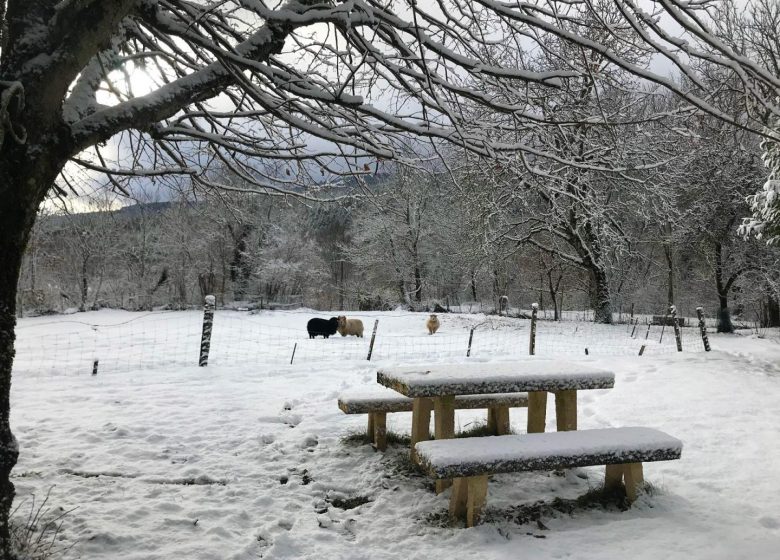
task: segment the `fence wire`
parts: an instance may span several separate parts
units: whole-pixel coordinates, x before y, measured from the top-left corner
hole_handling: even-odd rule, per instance
[[[410,332],[410,323],[405,317],[412,315],[424,319],[424,314],[358,314],[364,323],[364,338],[335,335],[327,339],[309,339],[305,323],[313,313],[289,312],[258,313],[218,310],[215,314],[209,356],[210,365],[245,365],[254,366],[367,360],[374,319],[380,319],[371,360],[387,362],[418,362],[428,360],[528,356],[531,320],[500,317],[453,315],[447,317],[445,326],[433,336],[426,334],[421,319],[418,331]],[[51,320],[31,319],[17,328],[15,374],[35,375],[90,374],[96,365],[99,374],[169,367],[194,366],[198,364],[203,314],[197,311],[149,313],[111,324],[95,324],[74,320]],[[652,355],[677,352],[674,327],[642,324],[605,325],[582,321],[552,321],[538,320],[536,332],[535,355],[547,357],[625,355]],[[681,332],[683,352],[703,352],[704,348],[698,327],[682,327]],[[273,324],[281,318],[284,324]]]

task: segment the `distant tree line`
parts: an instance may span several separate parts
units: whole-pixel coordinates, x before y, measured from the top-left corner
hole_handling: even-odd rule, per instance
[[[560,195],[558,182],[542,183],[519,167],[498,166],[476,158],[452,171],[459,155],[453,151],[440,164],[378,166],[374,175],[319,194],[332,202],[311,202],[305,197],[270,197],[257,194],[185,194],[164,203],[141,197],[133,204],[108,194],[90,199],[88,212],[46,211],[39,217],[25,256],[18,293],[20,312],[27,314],[96,309],[104,307],[144,310],[162,307],[177,309],[201,305],[205,294],[216,294],[219,306],[281,308],[297,306],[343,310],[459,308],[465,310],[495,312],[501,295],[509,298],[510,308],[527,309],[536,301],[552,320],[560,318],[562,310],[593,310],[596,321],[609,322],[615,313],[664,313],[670,303],[689,315],[700,304],[712,315],[720,315],[725,330],[731,329],[731,311],[744,321],[778,325],[777,249],[755,240],[745,240],[736,233],[740,218],[748,212],[746,197],[765,174],[756,143],[730,132],[703,130],[667,154],[669,163],[641,178],[594,173],[575,195]]]

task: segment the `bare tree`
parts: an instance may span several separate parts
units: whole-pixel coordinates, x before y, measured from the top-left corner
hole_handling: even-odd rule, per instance
[[[9,393],[13,358],[16,294],[20,264],[39,206],[49,193],[62,196],[80,185],[79,169],[105,174],[118,190],[125,188],[122,178],[188,175],[196,185],[247,190],[220,183],[210,170],[215,162],[246,180],[252,191],[312,196],[298,188],[319,178],[364,171],[377,158],[395,158],[406,134],[454,142],[482,156],[507,157],[517,150],[577,167],[583,165],[517,139],[496,141],[490,122],[464,121],[460,107],[465,99],[509,116],[513,130],[578,125],[529,110],[527,99],[541,100],[556,90],[575,96],[579,90],[566,85],[583,74],[575,67],[539,69],[522,57],[515,66],[496,65],[484,54],[486,45],[502,43],[533,53],[554,38],[600,55],[611,66],[622,68],[685,98],[691,107],[777,140],[775,122],[780,81],[775,70],[720,39],[724,31],[711,16],[724,3],[657,1],[656,10],[670,16],[685,32],[686,40],[662,28],[658,13],[644,12],[635,0],[612,0],[628,33],[620,41],[644,45],[696,81],[690,61],[709,60],[738,77],[749,116],[743,123],[711,103],[710,91],[705,97],[630,59],[584,32],[599,23],[600,2],[588,0],[583,4],[593,15],[574,27],[560,24],[582,18],[578,5],[565,0],[509,4],[492,0],[443,0],[426,7],[415,1],[345,0],[286,0],[273,4],[232,0],[210,3],[181,0],[7,0],[0,3],[0,212],[0,529],[0,556],[11,558],[7,520],[14,492],[9,476],[19,452],[9,424]]]

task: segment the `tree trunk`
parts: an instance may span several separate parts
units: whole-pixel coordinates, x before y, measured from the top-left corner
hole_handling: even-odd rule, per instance
[[[769,294],[764,302],[764,310],[762,314],[762,327],[775,327],[780,326],[780,303],[777,298]]]
[[[591,270],[591,276],[593,283],[593,298],[594,322],[608,324],[612,324],[612,310],[609,286],[606,271],[600,268]]]
[[[12,369],[15,352],[16,298],[23,257],[35,220],[38,208],[62,165],[43,162],[27,152],[28,147],[16,145],[7,137],[0,156],[0,256],[0,558],[9,560],[14,558],[11,548],[9,517],[15,493],[14,485],[10,480],[10,473],[18,459],[18,446],[10,425],[10,394]],[[31,151],[40,157],[40,153]]]
[[[82,261],[80,283],[80,302],[79,311],[83,312],[86,311],[87,306],[88,290],[88,258],[83,258]]]
[[[477,300],[477,296],[476,275],[476,271],[472,271],[471,274],[471,280],[470,285],[472,296],[472,300],[476,302]]]
[[[715,275],[716,289],[719,301],[717,332],[730,333],[734,333],[734,328],[731,321],[730,312],[728,308],[728,288],[723,278],[722,245],[719,241],[714,244],[715,268]]]
[[[548,268],[547,272],[548,284],[548,289],[554,309],[554,321],[559,321],[560,317],[559,310],[559,305],[557,295],[563,276],[559,275],[556,283],[553,285],[552,276],[552,270]]]
[[[419,266],[415,266],[414,270],[415,292],[415,301],[421,304],[422,295],[421,274]]]
[[[10,205],[4,203],[0,207],[0,279],[0,553],[3,558],[12,558],[10,552],[10,537],[8,519],[15,493],[14,485],[9,479],[10,473],[18,458],[18,446],[9,423],[11,374],[15,351],[16,293],[26,235],[19,231],[16,216],[9,216]]]
[[[344,284],[345,278],[345,272],[344,268],[345,264],[343,258],[340,262],[340,275],[338,285],[339,306],[339,310],[344,310],[344,304],[345,288]]]
[[[674,266],[673,251],[671,245],[666,242],[663,247],[667,265],[667,306],[671,306],[674,305],[675,298],[674,283]]]

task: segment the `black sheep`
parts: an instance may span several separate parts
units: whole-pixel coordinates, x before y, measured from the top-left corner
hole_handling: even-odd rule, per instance
[[[332,317],[329,319],[313,318],[308,321],[307,325],[307,329],[310,339],[312,339],[321,334],[326,339],[331,335],[335,335],[338,328],[338,317]]]

